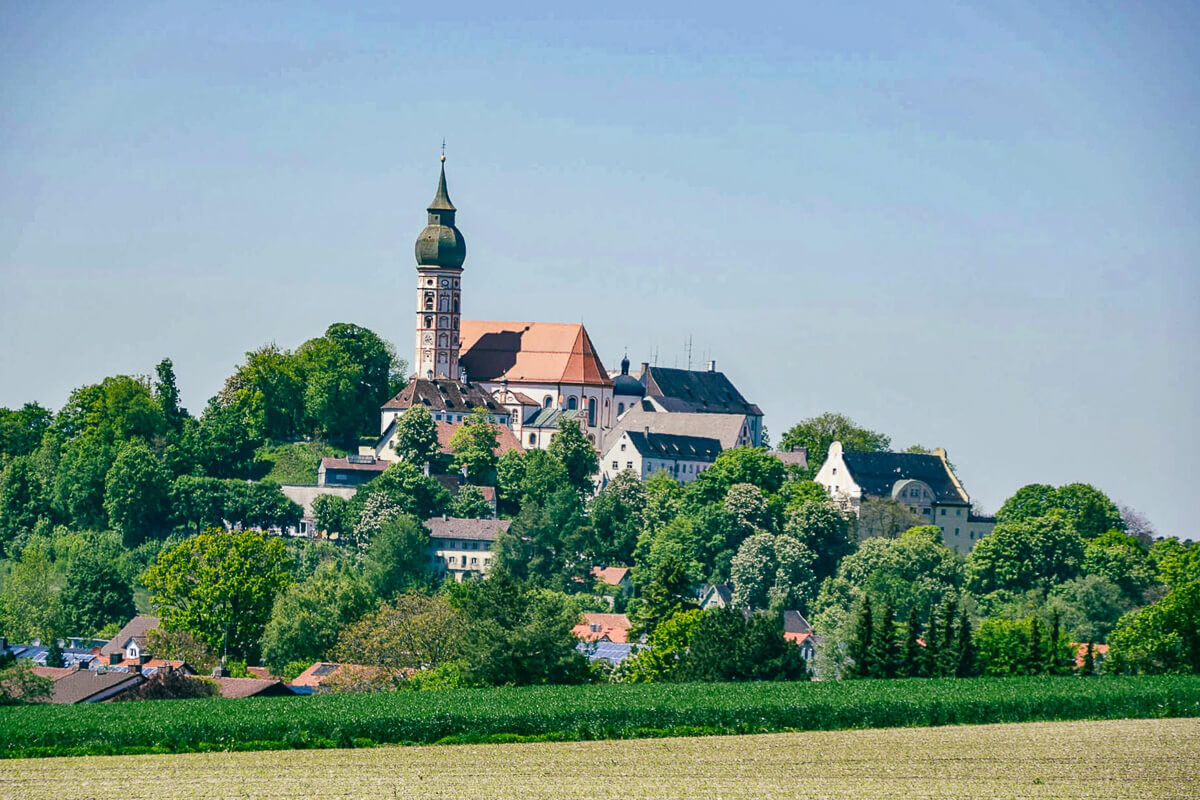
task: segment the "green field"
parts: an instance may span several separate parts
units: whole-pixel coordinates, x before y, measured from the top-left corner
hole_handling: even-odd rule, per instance
[[[758,800],[762,798],[1046,798],[1138,800],[1197,797],[1200,792],[1200,721],[1164,719],[790,733],[756,736],[417,748],[197,754],[0,761],[0,795],[26,800],[113,798],[136,800],[155,798],[494,798],[508,800],[621,798]]]
[[[756,733],[792,730],[899,727],[1057,720],[1200,716],[1200,677],[1192,676],[1090,678],[922,679],[809,683],[609,685],[460,690],[228,700],[151,701],[73,706],[34,706],[0,709],[0,754],[9,757],[299,748],[363,747],[381,743],[463,743],[532,740],[549,741]]]

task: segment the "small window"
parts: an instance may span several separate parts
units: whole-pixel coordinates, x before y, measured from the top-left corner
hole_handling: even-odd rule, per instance
[[[532,433],[529,436],[529,444],[531,445],[535,445],[536,443],[536,435]]]
[[[630,462],[626,462],[626,467],[627,469],[631,469],[633,468],[633,464],[630,460]]]
[[[433,327],[433,316],[425,316],[424,321],[424,328],[429,329]]]
[[[941,515],[944,516],[946,515],[946,510],[947,509],[943,508],[941,510]]]
[[[618,415],[619,415],[623,414],[624,410],[624,403],[618,403]]]
[[[956,510],[956,516],[961,516],[962,512],[962,510],[963,509],[959,508],[957,509]]]
[[[612,463],[612,469],[616,471],[619,467],[619,462],[614,460]]]
[[[620,449],[623,453],[626,449],[626,443],[622,442],[620,446]]]
[[[576,399],[573,395],[572,397],[568,398],[567,406],[568,410],[576,410],[578,405],[577,397]]]
[[[960,530],[959,528],[955,528],[955,535],[956,537],[960,535]]]
[[[544,408],[551,408],[552,402],[552,396],[547,396],[544,400],[543,404]]]

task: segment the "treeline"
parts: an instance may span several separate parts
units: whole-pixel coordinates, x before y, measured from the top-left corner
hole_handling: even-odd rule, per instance
[[[1106,670],[1189,671],[1200,665],[1194,625],[1200,549],[1174,538],[1156,538],[1144,520],[1087,484],[1024,487],[1000,507],[996,529],[963,558],[944,546],[940,532],[890,500],[870,501],[858,517],[845,514],[810,477],[834,439],[853,449],[884,450],[891,440],[832,413],[803,421],[784,434],[784,443],[809,448],[810,470],[791,470],[763,449],[730,449],[688,484],[661,472],[644,481],[624,472],[595,492],[596,452],[575,424],[563,426],[548,449],[495,455],[496,433],[481,414],[470,419],[441,454],[430,413],[416,407],[400,417],[396,463],[347,500],[330,497],[313,504],[318,526],[341,542],[294,542],[223,529],[281,527],[299,513],[271,484],[253,483],[255,454],[268,437],[305,433],[348,441],[376,429],[377,405],[395,388],[396,362],[375,335],[353,326],[336,326],[290,355],[270,347],[252,354],[198,419],[180,408],[169,361],[160,365],[156,380],[117,377],[79,390],[57,415],[30,406],[0,414],[0,542],[9,561],[0,589],[0,624],[11,640],[108,631],[129,617],[136,593],[165,620],[155,651],[203,665],[221,657],[293,672],[316,659],[333,658],[378,667],[387,682],[438,685],[616,680],[638,681],[795,679],[814,669],[823,677],[1021,673],[1044,661],[1045,642],[1110,643]],[[489,579],[441,586],[429,561],[423,520],[439,514],[486,517],[491,510],[478,486],[493,486],[511,529],[496,543]],[[648,646],[608,676],[587,667],[569,630],[583,611],[626,611]],[[817,663],[803,666],[779,623],[785,610],[802,611],[818,633]],[[389,660],[386,636],[423,626],[438,631],[445,648],[404,640],[415,655],[406,664]],[[732,612],[698,611],[699,588],[724,582],[732,586]],[[592,567],[631,566],[633,590],[627,593],[594,584]],[[424,468],[465,472],[469,484],[453,497]]]

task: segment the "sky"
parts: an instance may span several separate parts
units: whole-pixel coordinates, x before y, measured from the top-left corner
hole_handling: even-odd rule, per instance
[[[466,318],[584,322],[606,365],[629,359],[682,367],[711,359],[762,409],[774,440],[798,420],[833,410],[892,437],[893,446],[945,446],[974,500],[991,512],[1023,484],[1089,482],[1147,516],[1160,534],[1200,538],[1193,505],[1200,451],[1200,5],[1181,2],[755,4],[568,4],[166,3],[0,3],[0,406],[62,405],[73,388],[116,374],[150,374],[161,357],[173,358],[184,403],[198,413],[248,351],[269,342],[291,349],[338,321],[368,326],[409,355],[414,245],[435,189],[441,141],[445,138],[449,187],[468,248],[462,301]]]

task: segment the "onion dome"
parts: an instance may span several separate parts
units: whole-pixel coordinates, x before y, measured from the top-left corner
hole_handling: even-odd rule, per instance
[[[455,226],[455,216],[456,210],[449,198],[447,189],[444,163],[446,158],[442,156],[442,166],[436,195],[428,209],[428,223],[416,241],[415,250],[417,265],[460,269],[465,261],[465,241],[462,234]]]
[[[621,360],[621,374],[613,378],[614,396],[626,396],[643,397],[645,394],[645,387],[639,380],[634,378],[629,374],[630,362],[627,355]]]

